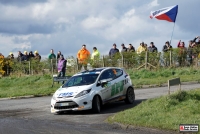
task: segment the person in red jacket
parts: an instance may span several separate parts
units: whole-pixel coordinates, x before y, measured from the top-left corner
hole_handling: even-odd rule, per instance
[[[78,68],[80,71],[83,65],[84,67],[84,69],[87,70],[87,64],[90,57],[90,52],[86,49],[86,45],[84,43],[82,46],[82,49],[79,50],[77,54],[78,62]]]

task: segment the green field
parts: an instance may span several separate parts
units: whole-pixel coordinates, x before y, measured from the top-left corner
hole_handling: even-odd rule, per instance
[[[50,75],[45,75],[43,76],[32,76],[14,77],[16,76],[1,78],[0,81],[0,98],[9,97],[13,97],[31,95],[37,96],[40,95],[49,95],[54,92],[55,92],[56,88],[57,88],[61,85],[56,83],[54,87],[55,88],[51,88],[52,83],[52,79]]]
[[[52,76],[48,74],[44,75],[35,75],[21,76],[17,76],[13,75],[13,76],[4,77],[0,78],[0,98],[11,97],[21,96],[28,95],[36,95],[34,96],[43,95],[50,95],[50,94],[55,92],[58,87],[62,85],[60,84],[55,83],[55,87],[51,88],[52,82]],[[144,85],[148,85],[149,87],[154,86],[159,86],[163,84],[166,84],[168,79],[179,77],[180,77],[181,81],[182,82],[191,81],[195,81],[199,82],[200,80],[200,71],[199,69],[191,68],[172,68],[170,69],[149,70],[142,69],[140,70],[126,70],[129,74],[136,89],[140,88]]]
[[[162,84],[166,84],[169,79],[180,77],[182,83],[183,82],[188,82],[193,81],[200,82],[200,70],[197,68],[191,68],[187,67],[189,68],[169,68],[165,69],[165,68],[157,70],[151,70],[153,71],[143,69],[141,70],[129,70],[127,71],[129,74],[135,87],[138,88],[142,87],[144,85],[149,85],[149,87],[156,86],[161,86]]]
[[[179,124],[200,124],[200,89],[195,89],[197,90],[186,91],[182,91],[176,92],[176,93],[169,96],[164,96],[154,99],[150,99],[141,103],[133,108],[120,112],[108,118],[109,123],[119,123],[127,125],[139,126],[155,128],[164,129],[168,130],[179,131]]]

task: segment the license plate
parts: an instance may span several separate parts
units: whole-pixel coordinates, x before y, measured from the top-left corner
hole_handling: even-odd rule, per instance
[[[69,103],[60,103],[60,106],[69,106]]]

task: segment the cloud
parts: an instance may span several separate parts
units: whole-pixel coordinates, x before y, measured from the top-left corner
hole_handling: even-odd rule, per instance
[[[0,4],[5,5],[21,6],[24,6],[29,5],[35,3],[43,3],[49,1],[47,0],[0,0]]]
[[[86,44],[90,52],[95,45],[100,50],[101,54],[107,54],[113,43],[116,43],[119,47],[122,42],[127,46],[130,42],[137,48],[142,41],[148,44],[153,41],[160,51],[165,41],[170,40],[173,28],[173,23],[148,18],[151,11],[178,4],[179,6],[179,10],[172,40],[173,46],[176,47],[177,40],[181,39],[186,41],[198,35],[200,27],[200,21],[196,15],[199,11],[197,0],[193,0],[189,2],[176,0],[172,1],[150,0],[152,1],[128,0],[125,1],[121,0],[104,0],[100,1],[96,0],[68,0],[64,1],[58,0],[3,0],[5,1],[0,0],[0,19],[0,52],[7,53],[10,51],[26,49],[38,50],[42,56],[48,55],[51,48],[55,49],[55,52],[61,50],[66,57],[71,55],[76,56],[77,51],[80,49],[82,44]],[[31,48],[26,48],[26,46],[31,46]]]

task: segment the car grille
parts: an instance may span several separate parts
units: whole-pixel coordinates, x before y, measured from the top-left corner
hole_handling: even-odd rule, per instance
[[[78,104],[72,101],[64,101],[60,102],[56,102],[55,107],[54,105],[54,109],[60,109],[58,110],[63,109],[70,109],[79,107]],[[68,103],[68,106],[63,106],[59,105],[62,103]]]

